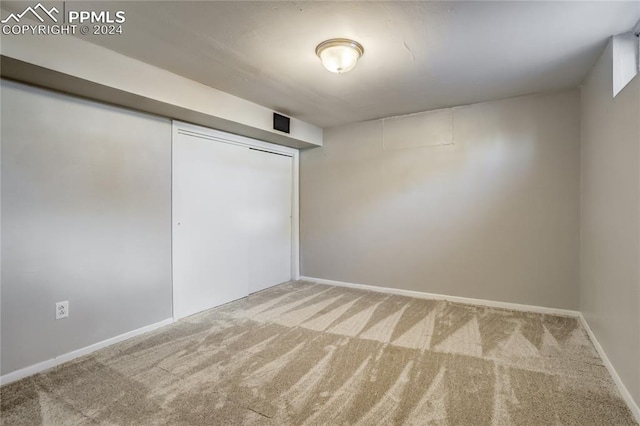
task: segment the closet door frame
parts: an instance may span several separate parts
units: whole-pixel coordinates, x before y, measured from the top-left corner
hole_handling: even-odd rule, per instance
[[[176,140],[179,135],[184,135],[193,136],[217,142],[226,143],[256,149],[278,154],[286,155],[292,157],[292,209],[291,232],[291,276],[294,281],[300,279],[300,274],[299,235],[300,231],[299,222],[299,150],[262,141],[217,130],[207,128],[174,120],[172,123],[172,145]],[[173,237],[175,222],[174,212],[172,210],[172,227],[171,232]],[[172,247],[172,268],[173,266],[173,245]],[[176,301],[174,297],[172,304]]]

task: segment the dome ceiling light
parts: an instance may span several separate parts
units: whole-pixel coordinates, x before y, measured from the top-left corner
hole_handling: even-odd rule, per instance
[[[335,73],[344,73],[349,71],[354,68],[358,60],[364,54],[364,49],[361,44],[353,40],[341,38],[335,38],[320,43],[316,48],[316,54],[321,60],[325,68],[329,71]]]

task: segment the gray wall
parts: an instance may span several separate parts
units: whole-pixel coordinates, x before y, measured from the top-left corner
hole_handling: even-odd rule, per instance
[[[2,375],[10,372],[171,317],[171,121],[2,80],[1,176],[2,190],[2,280],[1,293]],[[54,316],[55,301],[70,301],[70,318],[55,321]]]
[[[587,78],[582,88],[581,197],[581,267],[580,308],[612,363],[636,402],[640,405],[640,79],[637,75],[622,92],[612,99],[612,50],[610,44]]]
[[[301,158],[301,275],[319,278],[452,295],[571,309],[578,308],[579,246],[579,176],[580,98],[577,89],[560,93],[523,97],[456,108],[454,112],[454,145],[390,150],[383,150],[381,121],[372,121],[325,130],[324,147],[303,151]]]

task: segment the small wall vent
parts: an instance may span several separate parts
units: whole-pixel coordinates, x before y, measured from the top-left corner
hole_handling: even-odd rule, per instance
[[[273,128],[276,130],[289,134],[290,132],[290,118],[279,114],[274,112],[273,117]]]

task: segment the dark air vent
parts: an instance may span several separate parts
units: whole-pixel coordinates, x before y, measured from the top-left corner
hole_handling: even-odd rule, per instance
[[[276,130],[281,131],[285,133],[290,133],[290,118],[279,114],[274,112],[273,117],[273,128]]]

